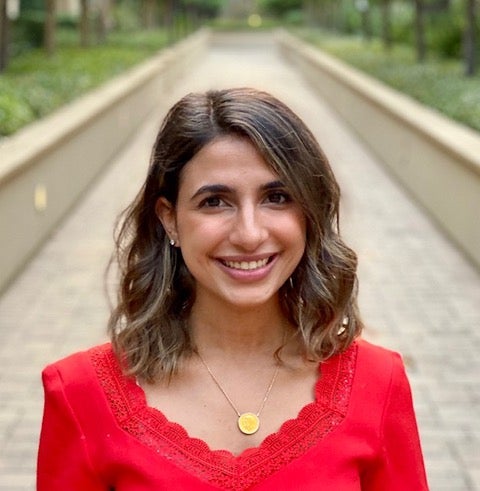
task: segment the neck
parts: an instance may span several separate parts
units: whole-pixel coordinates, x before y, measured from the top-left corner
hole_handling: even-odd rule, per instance
[[[218,305],[214,307],[209,303],[208,307],[197,300],[192,310],[191,319],[192,336],[198,351],[210,359],[218,357],[224,358],[229,357],[232,361],[240,359],[246,361],[266,357],[270,358],[275,351],[282,345],[286,332],[289,328],[288,322],[283,314],[277,301],[275,303],[253,309],[236,309],[226,305]]]

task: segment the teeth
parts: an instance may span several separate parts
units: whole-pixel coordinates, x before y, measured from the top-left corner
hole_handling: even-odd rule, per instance
[[[263,267],[267,264],[268,260],[268,258],[267,258],[257,261],[243,261],[239,262],[235,261],[224,261],[224,264],[229,267],[234,269],[247,270],[254,270]]]

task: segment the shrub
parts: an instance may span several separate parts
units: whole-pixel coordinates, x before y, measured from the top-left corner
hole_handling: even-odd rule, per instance
[[[343,36],[322,31],[303,30],[296,32],[302,37],[329,53],[360,69],[402,92],[435,109],[449,117],[480,131],[480,83],[480,76],[469,78],[464,77],[461,62],[457,60],[433,59],[421,64],[417,63],[413,48],[405,45],[401,46],[394,46],[388,53],[384,50],[379,40],[374,40],[367,42],[358,37],[348,36]]]
[[[414,41],[413,25],[414,21],[414,13],[412,5],[407,3],[408,4],[396,2],[392,6],[392,38],[395,43],[412,45]]]
[[[32,50],[12,59],[6,71],[0,75],[0,135],[10,135],[26,124],[51,112],[55,109],[131,67],[159,50],[166,45],[167,34],[162,30],[121,33],[112,33],[107,44],[94,46],[88,49],[78,47],[72,43],[72,29],[58,31],[58,38],[68,41],[51,57],[46,57],[41,49]]]
[[[44,12],[34,11],[24,12],[19,18],[19,22],[23,29],[24,35],[29,42],[32,46],[37,47],[41,46],[43,42],[43,36],[44,28],[45,16]]]
[[[430,49],[445,57],[460,58],[462,54],[462,45],[463,27],[460,16],[454,15],[450,13],[435,14],[431,19],[427,31],[427,43]]]
[[[302,9],[302,0],[261,0],[260,3],[261,9],[268,14],[270,14],[275,17],[284,18],[287,13],[291,11],[298,10]]]
[[[290,25],[302,25],[304,22],[304,14],[302,10],[300,9],[293,9],[295,10],[290,10],[284,14],[283,18],[284,22]]]
[[[10,134],[35,119],[35,114],[27,101],[12,87],[5,84],[0,84],[0,114],[1,130],[3,134]]]

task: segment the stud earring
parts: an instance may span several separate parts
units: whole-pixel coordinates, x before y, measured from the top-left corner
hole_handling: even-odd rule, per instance
[[[350,320],[348,316],[344,316],[342,323],[337,332],[337,335],[340,336],[344,334],[349,326]]]
[[[176,241],[174,239],[170,239],[169,242],[169,243],[171,246],[175,246]]]

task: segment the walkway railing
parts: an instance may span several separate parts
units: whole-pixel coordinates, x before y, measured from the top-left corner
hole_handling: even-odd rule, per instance
[[[480,269],[480,228],[478,215],[480,210],[480,134],[439,114],[291,35],[284,30],[277,36],[283,52],[310,81],[316,89],[378,156],[390,171],[473,261]]]
[[[29,259],[99,174],[128,140],[150,112],[165,104],[165,96],[181,74],[202,58],[198,55],[208,46],[209,31],[201,30],[171,48],[165,49],[156,56],[109,83],[66,106],[42,120],[28,126],[11,137],[0,141],[0,228],[2,241],[0,259],[0,292]]]
[[[184,70],[200,59],[200,53],[206,50],[211,36],[208,31],[202,30],[117,79],[14,135],[0,142],[0,227],[2,239],[2,253],[0,257],[0,291],[7,285],[39,247],[86,189],[124,144],[151,110],[164,104],[166,94]],[[375,152],[381,160],[471,259],[480,267],[480,228],[477,223],[480,206],[480,134],[455,123],[301,41],[282,30],[277,39],[284,53]],[[225,42],[221,35],[216,42]]]

